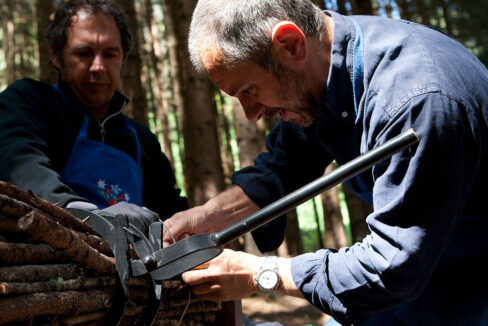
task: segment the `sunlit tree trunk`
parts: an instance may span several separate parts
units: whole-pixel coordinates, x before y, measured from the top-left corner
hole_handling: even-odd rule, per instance
[[[123,9],[126,15],[128,24],[133,35],[133,49],[126,55],[122,71],[121,82],[121,88],[124,95],[129,98],[130,102],[124,112],[138,121],[147,126],[148,125],[147,112],[147,102],[146,95],[141,78],[142,76],[142,66],[139,29],[138,21],[136,15],[135,4],[134,0],[117,0],[117,2]]]
[[[35,22],[34,26],[38,45],[36,53],[36,59],[38,63],[38,72],[39,80],[53,85],[57,80],[57,71],[52,66],[50,62],[49,52],[49,48],[46,36],[46,32],[50,21],[50,17],[54,11],[53,1],[49,0],[35,0],[34,5],[34,12]]]
[[[361,199],[357,196],[345,185],[343,188],[345,195],[349,213],[351,231],[352,233],[353,242],[357,242],[360,241],[370,232],[366,223],[366,218],[373,210],[372,206],[368,204]]]
[[[325,238],[325,247],[337,249],[347,246],[347,238],[342,219],[339,200],[338,188],[336,187],[322,193],[321,197],[324,210]],[[329,173],[334,169],[332,164],[327,167],[325,172]]]
[[[16,80],[15,48],[15,38],[14,31],[15,29],[13,12],[14,4],[14,0],[5,0],[2,2],[1,9],[2,15],[1,19],[2,23],[3,39],[3,49],[5,57],[5,62],[6,66],[5,73],[7,83],[10,84]]]
[[[167,97],[165,95],[165,86],[163,80],[162,58],[160,49],[161,45],[159,41],[160,37],[156,23],[154,21],[153,8],[151,0],[144,0],[145,21],[148,32],[147,37],[148,50],[150,57],[150,68],[149,74],[153,82],[152,93],[154,97],[155,106],[155,110],[154,114],[157,120],[161,122],[162,130],[155,131],[162,136],[165,152],[173,167],[174,165],[174,159],[172,153],[168,115],[169,114]]]
[[[182,133],[184,137],[184,165],[185,186],[189,201],[192,206],[202,204],[222,191],[225,187],[224,178],[215,121],[216,115],[213,86],[207,77],[196,72],[188,58],[187,43],[190,20],[196,1],[192,0],[183,2],[177,1],[165,1],[164,5],[168,38],[170,45],[170,56],[172,68],[174,75],[174,87],[176,103],[178,107]]]
[[[292,256],[296,256],[304,253],[304,251],[301,233],[299,226],[297,212],[295,209],[287,212],[287,223],[285,237],[286,244],[288,255]]]
[[[234,120],[234,124],[239,152],[239,157],[240,167],[242,168],[253,165],[254,160],[257,155],[265,150],[265,133],[264,131],[265,127],[262,119],[257,122],[251,122],[246,117],[243,109],[238,99],[232,97],[231,101]],[[244,236],[244,250],[251,253],[260,254],[250,232]]]
[[[216,122],[218,126],[221,157],[223,164],[224,173],[225,179],[226,184],[230,184],[230,180],[231,176],[235,169],[234,163],[234,159],[232,149],[231,138],[232,138],[230,128],[229,120],[231,120],[232,108],[226,103],[224,94],[221,94],[217,88],[215,92],[218,92],[217,100],[220,107],[220,113]]]

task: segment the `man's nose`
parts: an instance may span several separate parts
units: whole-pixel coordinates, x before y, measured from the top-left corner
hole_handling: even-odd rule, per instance
[[[239,98],[240,101],[245,113],[247,119],[251,121],[255,122],[259,120],[263,114],[265,109],[265,106],[256,101],[247,99],[243,99]]]
[[[93,59],[90,69],[90,71],[94,72],[98,72],[105,71],[105,65],[103,55],[99,54],[96,54]]]

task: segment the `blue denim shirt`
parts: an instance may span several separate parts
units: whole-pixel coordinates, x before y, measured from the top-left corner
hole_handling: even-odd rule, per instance
[[[411,128],[420,136],[420,142],[363,172],[360,178],[372,189],[374,211],[366,220],[371,232],[361,242],[337,251],[324,250],[295,257],[292,261],[292,273],[294,281],[306,299],[344,324],[357,324],[367,320],[372,324],[386,314],[405,325],[452,325],[468,319],[475,320],[488,308],[488,270],[484,261],[488,256],[488,246],[484,238],[488,228],[488,206],[484,203],[488,181],[488,72],[485,66],[463,46],[443,33],[414,23],[371,16],[354,16],[362,31],[364,47],[364,68],[363,91],[355,115],[351,80],[353,47],[355,30],[351,19],[329,11],[335,25],[329,76],[322,106],[317,109],[313,125],[303,129],[291,123],[280,122],[267,138],[268,151],[259,155],[252,166],[235,173],[233,179],[260,207],[322,175],[325,168],[333,159],[342,164]],[[256,242],[272,243],[281,237],[284,229],[283,222],[274,220],[275,225],[260,233],[254,233]]]

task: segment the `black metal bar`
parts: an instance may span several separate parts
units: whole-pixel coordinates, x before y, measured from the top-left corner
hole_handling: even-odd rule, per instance
[[[327,174],[285,196],[242,220],[215,234],[215,240],[218,245],[222,246],[253,230],[277,217],[282,215],[306,201],[348,179],[362,172],[377,163],[387,158],[420,140],[412,128],[370,151],[356,158]]]

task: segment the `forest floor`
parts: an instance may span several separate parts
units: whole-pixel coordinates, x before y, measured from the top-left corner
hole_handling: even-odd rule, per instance
[[[253,322],[260,322],[264,321],[273,322],[279,322],[285,326],[323,325],[330,317],[323,313],[303,299],[276,294],[267,296],[257,295],[242,300],[242,313]]]

